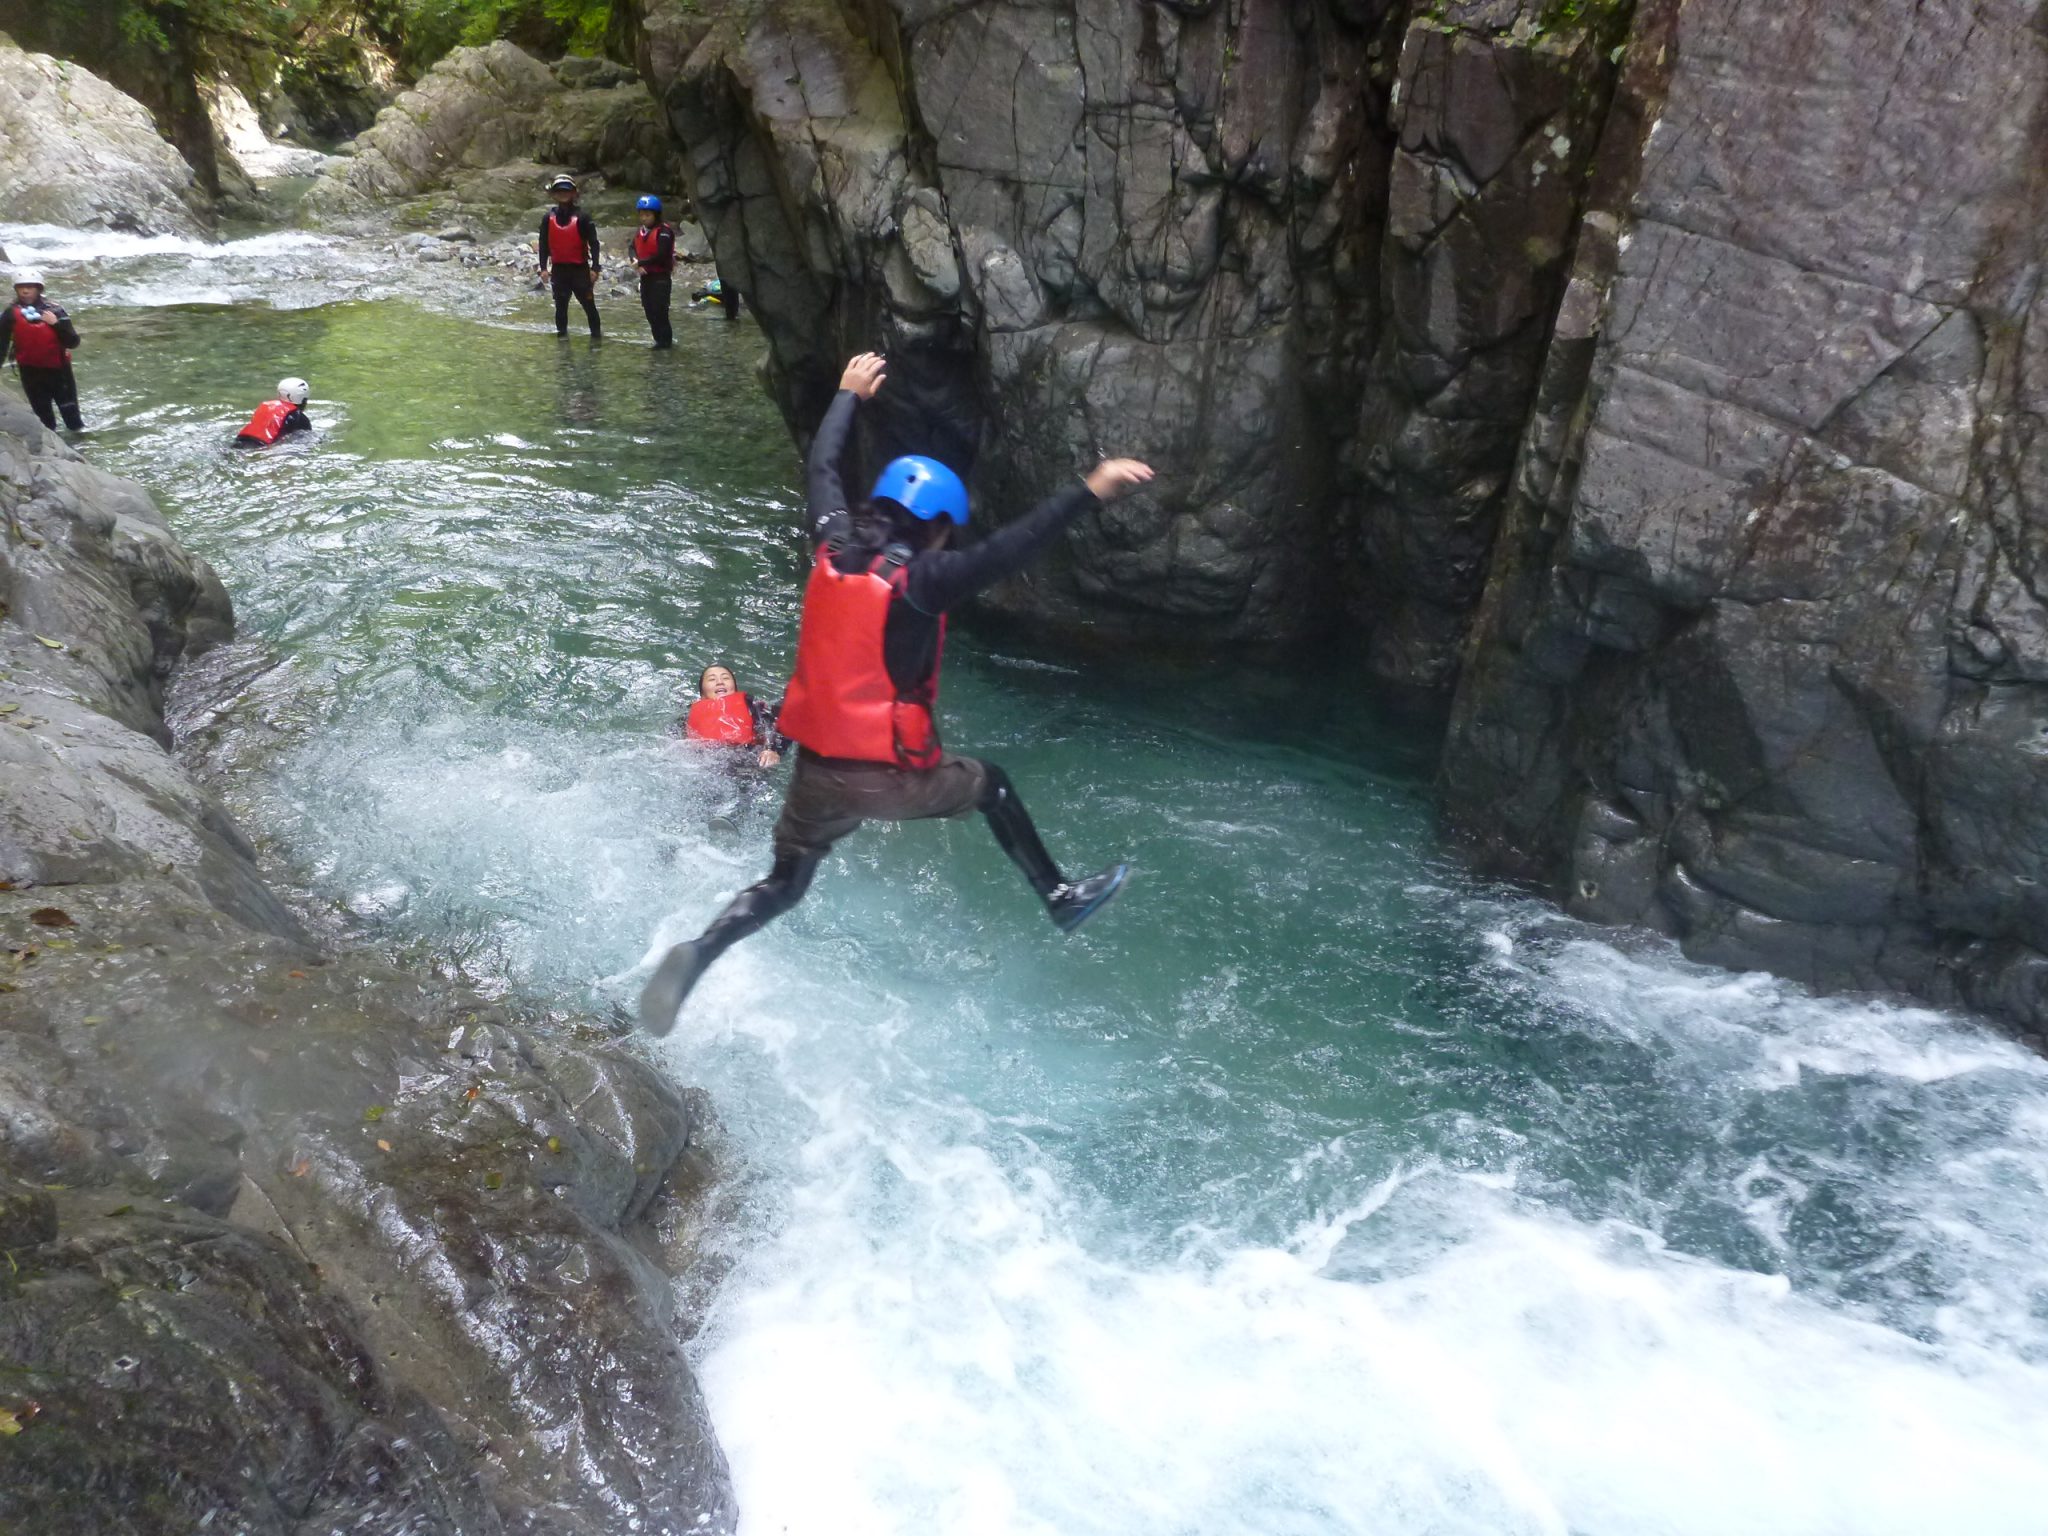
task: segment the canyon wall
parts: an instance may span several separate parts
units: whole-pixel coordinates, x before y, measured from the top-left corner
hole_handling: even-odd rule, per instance
[[[2038,882],[2048,833],[2048,637],[2034,572],[2048,479],[2043,467],[2044,8],[2033,0],[1884,0],[1862,7],[1705,0],[1392,3],[1388,0],[1006,0],[627,0],[621,22],[681,144],[722,275],[748,291],[770,344],[769,384],[799,437],[820,412],[847,353],[886,348],[893,382],[869,417],[868,461],[916,448],[970,467],[984,516],[1009,516],[1100,454],[1135,453],[1162,467],[1160,489],[1082,520],[1050,561],[993,605],[1068,634],[1200,646],[1316,640],[1356,654],[1374,677],[1455,699],[1442,776],[1449,826],[1483,866],[1556,890],[1581,914],[1673,932],[1694,955],[1847,988],[1894,987],[1989,1008],[2032,1029],[2048,1018],[2048,903]]]

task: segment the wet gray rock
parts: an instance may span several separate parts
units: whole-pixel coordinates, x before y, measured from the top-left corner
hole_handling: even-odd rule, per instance
[[[846,3],[780,7],[646,0],[631,9],[642,69],[689,150],[693,192],[723,278],[746,292],[771,345],[770,384],[796,432],[810,430],[849,351],[885,346],[893,384],[870,419],[870,458],[915,448],[966,466],[994,516],[1010,515],[1109,452],[1142,455],[1164,471],[1153,491],[1076,525],[1056,557],[996,603],[1060,626],[1197,642],[1300,640],[1355,618],[1378,670],[1411,684],[1445,688],[1483,576],[1516,439],[1529,409],[1576,226],[1579,191],[1610,81],[1609,6],[1574,8],[1507,3],[1155,5],[1123,0],[969,6]]]
[[[160,136],[145,107],[83,67],[19,48],[0,34],[0,200],[10,221],[155,234],[201,236],[207,223],[205,202],[192,169]]]
[[[241,833],[166,751],[160,691],[169,666],[228,635],[232,615],[213,573],[180,549],[140,489],[94,470],[12,404],[0,400],[0,1246],[13,1256],[0,1280],[0,1412],[11,1420],[0,1527],[58,1533],[184,1530],[209,1517],[250,1532],[334,1529],[555,1533],[731,1531],[735,1520],[725,1468],[681,1348],[714,1269],[697,1274],[696,1242],[719,1179],[704,1163],[709,1111],[598,1027],[545,1025],[362,955],[325,953],[264,885]]]
[[[2038,894],[2048,806],[2048,623],[2034,578],[2048,498],[2048,350],[2041,268],[2048,251],[2048,100],[2035,7],[2020,3],[1753,8],[1700,0],[1640,17],[1627,114],[1613,122],[1605,237],[1582,241],[1537,412],[1522,443],[1507,521],[1445,754],[1444,789],[1454,823],[1488,863],[1562,887],[1576,912],[1670,931],[1697,957],[1847,988],[1896,988],[1991,1008],[2037,1032],[2048,1026],[2048,906]]]

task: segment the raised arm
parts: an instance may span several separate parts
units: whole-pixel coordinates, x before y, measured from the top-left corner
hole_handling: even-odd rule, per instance
[[[877,354],[864,353],[851,360],[843,371],[840,387],[814,435],[807,464],[806,529],[814,543],[824,541],[832,518],[851,509],[842,479],[841,464],[860,400],[871,399],[886,379],[885,363]]]
[[[1055,536],[1085,512],[1152,480],[1153,470],[1136,460],[1106,460],[1099,464],[1081,482],[1046,499],[1028,513],[1008,523],[971,548],[961,551],[940,550],[919,556],[909,568],[906,596],[914,607],[933,615],[945,612],[991,584],[1022,571]]]

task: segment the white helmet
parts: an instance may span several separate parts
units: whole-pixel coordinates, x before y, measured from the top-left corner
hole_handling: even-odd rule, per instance
[[[303,406],[309,398],[309,386],[305,380],[295,377],[289,377],[279,380],[277,392],[279,398],[294,406]]]
[[[17,270],[13,278],[13,286],[34,286],[40,288],[46,287],[44,276],[39,270],[26,268]]]

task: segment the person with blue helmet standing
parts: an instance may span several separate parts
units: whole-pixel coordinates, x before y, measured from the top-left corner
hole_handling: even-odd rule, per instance
[[[640,298],[657,350],[674,346],[670,314],[672,276],[675,265],[675,230],[663,220],[663,205],[657,195],[641,195],[636,202],[639,223],[632,239],[632,251],[640,282]]]
[[[803,600],[796,667],[776,727],[800,749],[774,833],[771,873],[733,899],[700,936],[669,949],[642,992],[639,1021],[651,1034],[666,1034],[702,972],[724,951],[800,901],[827,850],[867,820],[904,821],[982,812],[999,844],[1024,875],[1055,925],[1070,934],[1117,894],[1129,871],[1121,861],[1081,880],[1067,880],[1046,850],[1007,775],[996,764],[944,751],[934,715],[948,612],[975,593],[1019,571],[1080,514],[1153,479],[1150,467],[1131,459],[1104,460],[1079,481],[967,550],[946,547],[968,518],[968,492],[953,470],[929,457],[899,457],[884,468],[863,508],[850,510],[838,467],[860,402],[872,398],[886,380],[884,359],[865,353],[849,362],[809,452],[807,506],[815,557]]]

